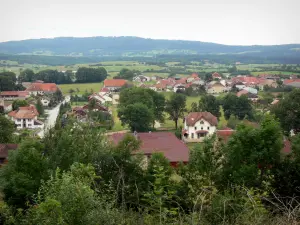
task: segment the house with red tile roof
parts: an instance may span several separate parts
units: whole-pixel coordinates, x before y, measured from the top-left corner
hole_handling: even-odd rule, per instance
[[[9,100],[13,101],[14,100],[18,99],[20,100],[24,100],[29,97],[30,97],[30,93],[27,91],[4,91],[0,93],[0,99]]]
[[[38,120],[37,118],[39,114],[35,106],[33,105],[29,105],[31,106],[19,107],[20,108],[7,114],[16,125],[18,130],[19,129],[23,129],[27,128],[29,129],[44,128],[44,123]]]
[[[187,80],[187,83],[189,83],[195,80],[196,79],[200,79],[197,73],[193,73],[187,78],[186,82]]]
[[[134,134],[114,133],[110,137],[114,144],[118,144],[126,135],[134,135],[137,139],[141,141],[141,147],[135,151],[134,154],[143,154],[145,157],[145,163],[147,164],[148,160],[150,159],[152,154],[157,153],[162,153],[169,161],[172,166],[176,166],[179,162],[188,163],[189,159],[189,150],[187,146],[180,140],[176,137],[174,133],[168,132],[153,132],[149,133],[138,133]]]
[[[217,94],[226,92],[229,89],[224,85],[225,84],[219,81],[211,81],[207,86],[207,93],[212,94]]]
[[[283,82],[284,85],[298,88],[300,87],[300,79],[285,79]]]
[[[37,95],[52,94],[59,90],[58,86],[54,83],[31,83],[27,89],[25,90],[31,94],[29,95]]]
[[[249,87],[253,87],[257,86],[260,82],[260,79],[256,77],[244,76],[236,76],[238,77],[233,77],[231,80],[231,81],[233,85],[236,84],[241,83],[246,86]]]
[[[227,127],[220,130],[218,130],[217,129],[216,134],[219,139],[220,140],[225,142],[226,143],[227,143],[229,139],[233,134],[236,131],[231,129],[232,128],[227,128]]]
[[[112,92],[118,91],[124,86],[127,84],[127,81],[123,79],[105,79],[104,82],[104,88],[106,88],[110,91],[114,91]]]
[[[217,79],[221,80],[222,78],[222,77],[219,73],[215,72],[212,74],[212,76],[213,80]]]
[[[191,112],[185,117],[184,122],[184,127],[182,133],[184,142],[201,142],[205,139],[204,138],[212,135],[216,132],[217,124],[218,126],[218,121],[217,117],[216,117],[209,112]]]
[[[19,147],[18,146],[17,144],[0,144],[0,168],[5,164],[8,162],[8,156],[10,151],[15,150]]]

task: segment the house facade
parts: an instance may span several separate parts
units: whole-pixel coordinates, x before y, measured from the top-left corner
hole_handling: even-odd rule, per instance
[[[0,99],[13,101],[18,99],[19,100],[24,100],[29,97],[30,97],[30,93],[27,91],[4,91],[0,93]]]
[[[27,89],[25,90],[27,91],[31,94],[29,95],[35,95],[33,96],[48,94],[52,94],[59,90],[56,84],[54,83],[31,83]]]
[[[185,117],[184,122],[184,127],[182,133],[183,140],[186,142],[202,142],[206,136],[207,137],[213,135],[216,131],[217,126],[218,122],[217,118],[209,112],[191,112]]]
[[[17,127],[17,129],[23,129],[27,128],[29,129],[44,128],[44,123],[38,120],[37,119],[37,118],[39,114],[36,109],[35,106],[31,105],[32,106],[20,107],[18,108],[20,109],[8,113],[8,115],[15,124]]]
[[[227,91],[226,85],[225,87],[222,83],[219,82],[213,81],[210,83],[209,84],[207,88],[207,93],[210,94],[217,94],[222,93]]]
[[[135,77],[134,76],[133,81],[138,82],[146,82],[151,80],[151,78],[143,75],[139,75]]]

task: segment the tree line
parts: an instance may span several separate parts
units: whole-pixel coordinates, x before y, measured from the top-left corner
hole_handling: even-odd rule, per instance
[[[18,78],[19,83],[20,82],[33,82],[37,80],[41,80],[47,83],[66,84],[75,83],[103,82],[102,81],[106,79],[107,75],[107,71],[102,67],[96,68],[92,68],[82,67],[77,70],[75,74],[70,70],[68,70],[64,72],[60,72],[56,70],[50,70],[50,69],[39,71],[41,72],[34,73],[34,71],[27,69],[21,72]]]

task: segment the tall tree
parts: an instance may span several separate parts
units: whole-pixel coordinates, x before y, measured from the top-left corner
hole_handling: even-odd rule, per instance
[[[300,130],[300,91],[299,89],[295,89],[277,104],[275,105],[271,108],[271,112],[275,114],[277,118],[279,118],[281,125],[281,126],[286,133],[288,133],[292,130],[294,130],[297,134]]]
[[[1,174],[0,178],[1,180],[0,184],[5,197],[4,198],[7,203],[12,206],[19,208],[25,208],[28,202],[33,202],[33,195],[36,194],[41,184],[42,180],[48,178],[48,171],[47,162],[43,155],[43,146],[40,142],[33,140],[27,140],[19,146],[18,150],[12,151],[9,155],[9,163],[1,170]]]
[[[15,131],[15,127],[14,123],[5,117],[6,116],[0,115],[0,143],[8,143],[12,141],[13,132]]]
[[[175,129],[179,128],[178,127],[178,120],[179,118],[183,118],[184,114],[185,111],[186,113],[186,98],[183,94],[179,94],[173,93],[170,98],[171,99],[166,102],[166,112],[170,115],[170,119],[174,121],[175,123]]]
[[[206,111],[211,113],[215,116],[219,118],[221,114],[220,111],[220,104],[218,100],[212,95],[206,95],[202,96],[200,101],[199,102],[199,111]]]
[[[44,107],[40,99],[38,99],[36,104],[36,108],[40,116],[44,114]]]
[[[122,122],[122,124],[128,124],[131,130],[140,132],[141,131],[148,131],[151,126],[152,123],[154,118],[153,111],[150,109],[145,105],[141,103],[137,103],[133,104],[130,104],[127,106],[119,109],[118,114],[119,117]]]
[[[90,68],[82,67],[78,69],[76,73],[76,82],[79,83],[97,82],[101,82],[106,79],[107,75],[107,73],[106,69],[102,67],[96,68]]]
[[[12,72],[4,72],[0,73],[0,91],[7,91],[18,90],[16,83],[16,74]]]
[[[18,77],[18,81],[21,82],[32,82],[36,80],[36,77],[34,71],[33,71],[30,69],[26,69],[22,71]]]

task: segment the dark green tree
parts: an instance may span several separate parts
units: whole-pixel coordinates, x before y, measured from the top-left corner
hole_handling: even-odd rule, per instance
[[[106,69],[102,67],[96,68],[90,68],[82,67],[78,69],[76,73],[76,82],[79,83],[97,82],[101,82],[106,79],[107,75],[107,73]]]
[[[148,131],[150,128],[153,122],[154,118],[153,111],[150,109],[145,105],[141,103],[137,103],[133,104],[129,104],[128,106],[120,108],[118,112],[118,115],[123,124],[128,124],[131,130],[134,131],[140,132],[141,131]]]
[[[43,154],[44,148],[42,144],[38,141],[29,139],[21,144],[18,149],[18,150],[10,152],[9,157],[9,163],[0,170],[1,175],[0,177],[1,181],[0,183],[2,190],[4,194],[4,199],[8,204],[17,208],[26,208],[28,203],[33,203],[33,195],[37,193],[43,179],[47,179],[48,175],[48,170],[47,161]]]
[[[20,108],[18,107],[29,106],[29,103],[25,100],[14,100],[12,106],[13,110],[17,110]]]
[[[3,72],[1,73],[0,74],[0,91],[9,91],[18,90],[18,86],[16,84],[16,74],[12,72]]]
[[[218,118],[219,118],[221,114],[220,111],[220,104],[218,100],[212,95],[206,95],[202,96],[200,101],[199,102],[199,111],[206,111],[211,113]]]
[[[178,122],[179,118],[183,118],[184,114],[185,111],[186,113],[186,98],[183,94],[179,94],[173,93],[170,98],[171,99],[166,102],[166,107],[165,111],[169,114],[171,121],[172,119],[175,123],[175,129],[179,128],[178,127]]]
[[[21,82],[32,82],[36,80],[36,77],[34,71],[30,69],[26,69],[22,71],[18,77],[18,81]]]
[[[15,131],[15,127],[14,123],[5,117],[6,116],[0,115],[0,143],[8,143],[12,141],[13,133]]]
[[[40,116],[44,115],[44,107],[40,99],[38,99],[36,104],[36,108]]]

